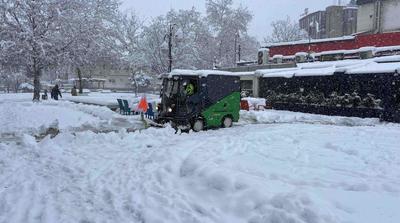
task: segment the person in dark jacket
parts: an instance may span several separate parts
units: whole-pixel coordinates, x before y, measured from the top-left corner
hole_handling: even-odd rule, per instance
[[[51,92],[51,96],[54,100],[58,100],[58,96],[60,96],[62,98],[61,92],[60,91],[58,85],[55,85],[55,88],[54,86]]]

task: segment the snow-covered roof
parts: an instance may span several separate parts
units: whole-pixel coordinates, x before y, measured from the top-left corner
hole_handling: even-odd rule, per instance
[[[248,71],[244,72],[232,72],[232,75],[237,76],[243,77],[244,76],[254,76],[255,74],[255,72],[253,71]]]
[[[358,10],[358,6],[345,6],[344,9],[357,10]]]
[[[282,60],[284,56],[282,55],[277,55],[279,54],[275,55],[271,58],[275,59],[282,58]]]
[[[362,66],[355,68],[346,70],[345,73],[348,74],[365,74],[363,73],[370,74],[387,73],[391,73],[398,72],[400,68],[400,64],[399,62],[393,63],[379,63],[373,62],[371,63],[364,65],[366,66]]]
[[[298,52],[294,55],[297,56],[306,56],[309,54],[305,52]]]
[[[318,56],[332,54],[353,54],[362,52],[371,51],[374,53],[378,52],[391,51],[398,51],[400,50],[400,46],[394,46],[378,47],[368,46],[366,47],[362,47],[358,49],[348,50],[339,50],[325,51],[313,54],[314,56]]]
[[[391,56],[387,56],[374,58],[374,61],[379,63],[392,62],[400,62],[400,55],[395,55]]]
[[[311,43],[317,43],[335,41],[352,40],[356,38],[353,36],[344,36],[342,37],[331,38],[321,39],[313,39],[312,38]],[[311,41],[307,40],[300,40],[298,41],[286,42],[274,43],[270,43],[265,47],[287,46],[292,45],[304,44],[307,44]]]
[[[294,55],[291,55],[287,56],[283,56],[283,59],[293,59],[296,57]]]
[[[174,76],[195,76],[206,77],[209,75],[221,75],[232,76],[236,76],[238,75],[232,72],[231,72],[216,70],[189,70],[179,69],[175,69],[171,71],[168,76],[170,78]]]
[[[305,63],[297,64],[296,68],[277,69],[273,69],[257,70],[256,74],[263,77],[279,77],[290,78],[296,76],[325,76],[332,75],[336,73],[355,74],[363,74],[396,73],[400,73],[400,56],[389,56],[387,57],[374,58],[363,60],[345,60],[337,61],[321,62]]]
[[[396,45],[397,46],[390,46],[382,47],[378,47],[376,48],[376,52],[389,51],[396,51],[400,50],[400,46]]]
[[[281,77],[290,78],[294,76],[294,72],[298,70],[300,68],[285,68],[279,69],[279,68],[277,69],[268,69],[258,70],[255,72],[257,76],[258,75],[264,77]]]

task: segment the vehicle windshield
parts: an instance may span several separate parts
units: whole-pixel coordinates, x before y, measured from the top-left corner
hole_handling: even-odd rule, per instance
[[[171,96],[176,94],[179,85],[178,80],[168,79],[163,83],[163,90],[164,88],[163,94],[167,97],[171,97]]]
[[[183,97],[190,96],[197,92],[197,81],[194,79],[185,79],[179,78],[181,79],[169,79],[166,81],[164,83],[163,89],[165,89],[164,94],[165,96],[169,98],[175,96]]]

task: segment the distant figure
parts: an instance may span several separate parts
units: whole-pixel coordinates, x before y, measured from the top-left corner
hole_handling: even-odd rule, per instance
[[[45,89],[43,95],[42,96],[42,100],[47,100],[48,98],[48,93],[47,89]]]
[[[75,85],[71,90],[71,95],[73,96],[77,96],[77,90]]]
[[[54,85],[56,86],[52,89],[51,94],[51,98],[55,99],[53,100],[58,100],[58,96],[60,96],[62,98],[61,92],[60,91],[58,85]]]

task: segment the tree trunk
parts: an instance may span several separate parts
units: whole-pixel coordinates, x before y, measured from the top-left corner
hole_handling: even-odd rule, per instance
[[[19,87],[20,84],[18,80],[17,79],[15,86],[15,93],[18,93]]]
[[[76,68],[78,78],[79,80],[79,94],[82,94],[83,92],[82,77],[81,71],[79,67]]]
[[[138,84],[136,78],[136,74],[134,70],[132,73],[132,75],[133,79],[135,88],[135,97],[137,97],[138,93]]]
[[[137,97],[139,90],[139,86],[136,80],[135,81],[135,96]]]
[[[38,69],[34,71],[34,88],[33,101],[39,101],[40,99],[40,92],[41,88],[40,83],[40,69],[39,71]]]

